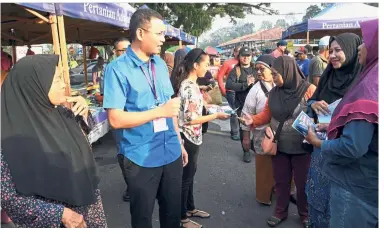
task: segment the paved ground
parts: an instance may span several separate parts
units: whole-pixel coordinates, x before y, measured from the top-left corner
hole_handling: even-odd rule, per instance
[[[225,121],[215,121],[215,123],[210,123],[208,133],[204,135],[204,142],[201,148],[199,157],[197,174],[195,180],[195,196],[197,208],[203,209],[211,214],[211,218],[204,220],[196,220],[208,228],[267,228],[266,219],[273,214],[274,204],[272,207],[262,206],[257,203],[255,199],[255,168],[254,159],[249,164],[242,162],[242,152],[240,143],[230,139],[229,132],[221,130],[229,130],[229,120]],[[114,228],[118,227],[123,228],[130,227],[130,220],[129,203],[123,202],[121,197],[125,189],[125,185],[115,156],[116,154],[115,145],[110,133],[102,139],[101,144],[94,146],[94,151],[101,171],[102,177],[100,185],[105,212],[107,216],[108,226]],[[280,227],[284,228],[291,227],[295,228],[301,227],[297,210],[295,205],[291,204],[290,209],[290,217]],[[153,216],[153,227],[159,227],[158,208],[156,203]]]
[[[209,124],[209,132],[204,135],[204,142],[201,147],[198,164],[198,168],[195,180],[194,192],[197,208],[203,209],[211,214],[211,218],[204,220],[194,219],[208,228],[267,228],[266,219],[273,214],[274,204],[270,207],[259,205],[255,199],[255,168],[254,159],[249,164],[242,162],[242,152],[240,143],[230,139],[229,134],[229,120],[223,121],[218,120]],[[126,228],[130,227],[130,218],[129,203],[122,202],[122,195],[125,189],[125,185],[116,158],[116,147],[111,133],[109,133],[101,139],[101,144],[94,146],[94,153],[100,169],[102,177],[100,185],[105,213],[106,213],[109,228]],[[301,226],[295,205],[291,204],[289,218],[279,227],[284,228],[296,228]],[[159,228],[158,207],[156,203],[153,216],[153,226]]]

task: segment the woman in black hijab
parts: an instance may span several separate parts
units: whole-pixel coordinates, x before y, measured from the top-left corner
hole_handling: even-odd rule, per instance
[[[82,97],[65,97],[65,87],[58,64],[59,59],[58,55],[35,55],[23,58],[15,64],[4,83],[1,92],[1,139],[2,143],[1,166],[1,206],[17,226],[24,227],[106,227],[106,221],[98,188],[99,178],[96,164],[87,139],[79,124],[86,130],[86,125],[82,116],[87,116],[88,108],[85,101]],[[60,105],[66,102],[76,102],[71,111]]]
[[[305,111],[308,99],[313,95],[316,87],[305,81],[305,77],[296,63],[295,59],[285,55],[274,60],[272,68],[272,72],[273,80],[276,85],[270,92],[268,101],[262,113],[251,116],[246,114],[243,122],[247,125],[253,125],[253,127],[258,127],[270,123],[271,127],[276,133],[274,138],[277,142],[277,154],[272,157],[273,173],[275,181],[275,186],[277,198],[275,214],[266,221],[270,227],[275,227],[287,218],[290,199],[290,194],[292,171],[297,190],[297,204],[299,216],[304,227],[309,227],[308,218],[307,204],[305,192],[305,185],[310,159],[306,150],[302,148],[302,143],[305,138],[292,127],[293,122],[297,118],[301,111]]]
[[[352,33],[344,33],[330,38],[329,64],[322,75],[316,91],[308,103],[307,115],[316,119],[318,113],[328,113],[328,105],[343,97],[345,93],[349,90],[358,79],[359,74],[362,68],[358,61],[358,46],[362,44],[360,37]],[[328,228],[330,223],[329,205],[330,187],[328,178],[322,175],[320,168],[323,163],[323,156],[320,152],[319,148],[314,147],[311,157],[311,161],[308,173],[308,179],[306,187],[306,192],[308,200],[311,226],[315,228]]]
[[[344,33],[330,38],[329,63],[322,75],[317,89],[310,101],[311,108],[314,112],[314,116],[318,113],[322,113],[326,114],[328,111],[328,105],[337,100],[343,97],[350,87],[356,82],[358,75],[362,71],[362,66],[358,62],[358,46],[363,43],[358,35],[351,33]]]

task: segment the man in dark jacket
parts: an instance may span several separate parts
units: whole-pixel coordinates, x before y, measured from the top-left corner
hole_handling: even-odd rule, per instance
[[[256,70],[251,66],[252,52],[248,47],[242,47],[239,52],[239,64],[233,68],[228,77],[226,84],[226,89],[229,89],[235,91],[235,107],[238,108],[237,111],[238,116],[240,116],[248,93],[251,88],[255,82]],[[251,161],[251,156],[249,150],[247,151],[243,147],[244,154],[243,159],[246,163]],[[243,140],[243,136],[241,128],[240,133],[241,143]]]

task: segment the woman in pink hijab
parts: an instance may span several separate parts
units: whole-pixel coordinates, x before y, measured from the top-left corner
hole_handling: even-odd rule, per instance
[[[311,128],[306,139],[317,148],[321,148],[321,152],[324,156],[324,162],[321,167],[322,173],[329,178],[331,184],[329,205],[330,211],[330,228],[367,228],[378,227],[378,19],[360,23],[364,42],[359,48],[359,63],[364,66],[363,70],[360,74],[360,78],[356,85],[348,90],[334,112],[329,126],[317,126],[319,132],[327,128],[328,140],[323,141],[319,140]]]

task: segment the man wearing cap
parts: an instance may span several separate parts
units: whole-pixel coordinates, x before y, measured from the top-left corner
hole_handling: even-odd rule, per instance
[[[311,61],[309,67],[309,79],[308,81],[316,86],[318,86],[319,82],[321,76],[328,64],[329,48],[329,42],[330,36],[326,36],[322,38],[321,38],[319,42],[319,54],[314,57]]]
[[[251,66],[252,52],[248,47],[242,47],[239,52],[239,65],[235,66],[230,73],[227,80],[226,84],[226,88],[235,91],[235,110],[237,107],[237,115],[241,116],[243,105],[244,107],[245,100],[249,91],[252,87],[255,82],[256,72],[255,67]],[[246,162],[250,162],[251,160],[249,149],[245,149],[243,146],[243,153],[244,151],[243,160]],[[243,134],[242,130],[239,130],[241,143],[243,141]]]
[[[287,47],[287,41],[283,40],[282,40],[277,43],[277,48],[270,54],[274,57],[277,58],[284,55],[284,52]]]
[[[297,63],[299,65],[300,69],[303,73],[306,78],[308,77],[309,73],[309,67],[310,61],[307,57],[308,52],[306,48],[302,47],[300,47],[298,51],[297,49],[298,58]]]
[[[217,79],[220,90],[223,96],[225,96],[228,102],[229,106],[233,109],[235,109],[234,105],[235,103],[235,92],[231,90],[226,90],[224,82],[224,79],[227,78],[232,69],[238,64],[238,57],[241,46],[236,46],[233,52],[234,56],[235,57],[226,61],[225,61],[218,71],[216,78]],[[239,132],[239,124],[236,115],[231,115],[230,122],[231,134],[231,138],[236,141],[240,141]]]

